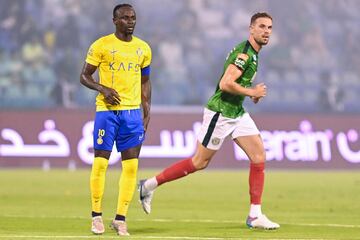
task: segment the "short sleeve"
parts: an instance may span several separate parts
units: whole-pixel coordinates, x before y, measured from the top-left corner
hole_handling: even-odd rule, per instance
[[[99,39],[95,41],[90,47],[87,54],[86,61],[88,63],[95,66],[99,66],[102,60],[101,43],[101,39]]]
[[[239,69],[244,70],[246,69],[249,64],[249,56],[247,54],[243,53],[238,53],[240,54],[234,55],[233,59],[231,59],[232,61],[230,62],[239,68]]]
[[[150,46],[147,44],[145,44],[145,47],[144,60],[141,66],[141,68],[143,68],[147,67],[151,64],[152,58],[152,54]]]

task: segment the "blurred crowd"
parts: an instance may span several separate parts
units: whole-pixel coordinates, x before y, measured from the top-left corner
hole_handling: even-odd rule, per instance
[[[355,97],[360,91],[360,46],[357,41],[360,37],[360,2],[356,0],[296,0],[292,1],[272,0],[229,0],[225,1],[211,0],[137,0],[127,2],[133,5],[137,13],[137,23],[135,34],[148,42],[153,49],[152,80],[154,105],[203,105],[214,91],[222,70],[225,57],[236,44],[248,37],[248,28],[251,15],[259,11],[268,11],[273,17],[273,35],[268,46],[264,48],[260,54],[260,64],[256,81],[268,84],[268,98],[255,107],[247,102],[247,107],[254,111],[271,112],[360,112],[360,105]],[[80,85],[79,76],[87,50],[90,44],[99,37],[113,32],[112,9],[120,1],[72,0],[1,0],[0,17],[0,109],[29,109],[58,107],[73,108],[93,107],[96,93]]]

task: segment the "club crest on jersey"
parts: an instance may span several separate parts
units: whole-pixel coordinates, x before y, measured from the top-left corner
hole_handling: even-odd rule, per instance
[[[138,48],[136,52],[136,53],[139,57],[143,55],[143,52],[141,48]]]

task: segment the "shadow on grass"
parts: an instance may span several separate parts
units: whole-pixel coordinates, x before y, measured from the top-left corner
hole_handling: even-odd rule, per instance
[[[132,227],[132,229],[129,229],[130,234],[132,231],[133,235],[138,234],[157,234],[162,233],[171,232],[171,229],[158,228],[150,227],[140,227],[136,228]]]

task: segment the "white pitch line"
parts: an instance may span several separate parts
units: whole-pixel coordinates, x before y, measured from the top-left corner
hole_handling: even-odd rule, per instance
[[[128,221],[139,222],[166,222],[170,223],[174,222],[193,223],[222,223],[241,224],[242,222],[238,220],[224,220],[202,219],[151,219],[139,218],[137,219],[131,219]],[[310,223],[292,223],[280,222],[280,224],[285,225],[301,226],[318,227],[327,227],[350,228],[360,228],[360,225],[339,224],[333,223],[324,224]],[[89,218],[81,216],[51,216],[38,215],[40,216],[36,216],[36,218],[43,218],[48,219],[46,218],[72,219],[89,219]],[[25,218],[33,218],[33,216],[10,215],[3,214],[5,215],[0,215],[0,217]]]
[[[119,239],[119,237],[117,236],[81,236],[77,235],[71,236],[62,236],[60,235],[56,236],[52,235],[46,236],[37,236],[15,235],[11,235],[1,236],[0,234],[0,239],[3,238],[12,238],[10,239],[16,238],[27,239],[25,238],[38,239],[48,239],[48,238],[52,239],[56,238],[65,239],[113,239]],[[243,238],[228,238],[206,237],[194,237],[184,236],[180,237],[170,236],[131,236],[128,238],[135,239],[177,239],[198,240],[243,240]],[[280,239],[275,239],[278,240]]]
[[[229,220],[222,220],[202,219],[154,219],[135,219],[131,221],[144,221],[163,222],[187,222],[192,223],[196,222],[205,223],[241,223],[241,221]],[[331,224],[333,223],[327,224],[316,224],[308,223],[310,224],[304,223],[286,223],[282,222],[280,223],[286,225],[305,226],[317,226],[334,227],[353,228],[360,228],[360,225],[354,225],[336,224]]]
[[[360,228],[360,225],[352,225],[336,224],[310,224],[312,223],[305,224],[287,223],[283,223],[288,225],[305,226],[315,226],[313,227],[322,226],[331,227],[348,228]]]
[[[5,235],[1,236],[0,234],[0,239],[2,238],[21,239],[119,239],[119,236],[82,236],[78,235],[68,236],[57,235],[41,236],[37,236],[15,235]],[[179,237],[171,236],[131,236],[127,238],[130,239],[173,239],[178,240],[176,239],[197,240],[247,240],[250,238],[233,238],[229,237],[229,238],[207,237],[199,237],[183,236]],[[266,238],[266,240],[334,240],[336,239],[325,238],[327,239],[321,238],[315,238],[311,239],[307,238],[306,239],[302,238]]]

